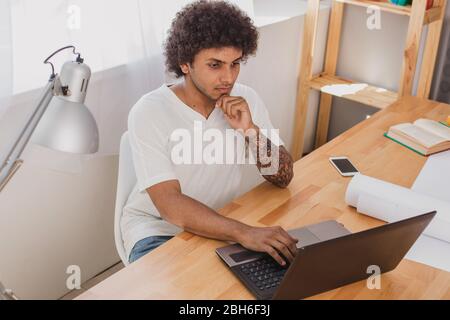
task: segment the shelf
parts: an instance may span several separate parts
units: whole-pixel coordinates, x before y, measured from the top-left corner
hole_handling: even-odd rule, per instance
[[[397,101],[397,93],[363,83],[354,82],[350,80],[335,76],[329,75],[322,73],[309,81],[309,86],[314,89],[318,90],[322,92],[367,105],[382,109]],[[348,91],[353,91],[353,93],[345,93],[346,89]],[[352,87],[342,86],[343,85],[354,85]]]
[[[318,90],[323,93],[321,96],[317,121],[315,147],[319,147],[327,141],[329,125],[331,115],[333,96],[338,97],[377,108],[383,109],[394,103],[400,98],[407,95],[412,95],[413,89],[413,81],[416,75],[416,71],[422,34],[424,30],[424,25],[430,24],[427,29],[416,96],[423,98],[428,98],[433,76],[433,68],[435,64],[444,17],[447,0],[434,0],[434,6],[424,12],[426,0],[415,0],[412,6],[398,6],[386,0],[332,0],[328,29],[326,52],[323,71],[319,74],[311,77],[314,61],[316,36],[318,32],[318,24],[320,0],[308,0],[308,8],[304,23],[303,44],[298,85],[298,92],[296,104],[295,125],[293,135],[292,153],[295,160],[300,159],[303,155],[310,89]],[[408,18],[408,30],[406,36],[400,80],[398,92],[394,92],[381,88],[335,76],[336,73],[344,12],[347,5],[355,5],[364,8],[377,7],[381,11],[399,15],[404,20]]]
[[[380,7],[380,10],[383,11],[390,12],[396,14],[410,16],[411,14],[411,7],[410,5],[406,6],[401,6],[393,4],[387,1],[362,0],[337,0],[335,1],[359,6],[366,7],[372,6],[376,6]]]
[[[393,4],[386,0],[374,1],[376,0],[337,0],[335,1],[358,6],[367,7],[372,6],[376,6],[380,7],[380,10],[383,11],[406,16],[411,16],[411,5],[405,6],[401,6]],[[441,6],[435,6],[426,11],[423,24],[425,25],[435,21],[439,19],[441,10]]]

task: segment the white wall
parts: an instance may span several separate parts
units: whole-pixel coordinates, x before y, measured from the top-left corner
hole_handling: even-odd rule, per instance
[[[0,276],[5,285],[11,287],[20,298],[31,299],[55,299],[67,292],[66,283],[68,265],[80,265],[83,282],[118,261],[113,239],[113,211],[116,180],[117,156],[100,157],[84,161],[65,157],[58,153],[32,145],[27,151],[27,161],[0,195]]]
[[[12,68],[11,43],[11,26],[9,12],[9,1],[0,1],[0,60],[5,62],[0,69],[0,98],[6,96],[10,95],[12,91]],[[0,116],[2,111],[0,107]]]

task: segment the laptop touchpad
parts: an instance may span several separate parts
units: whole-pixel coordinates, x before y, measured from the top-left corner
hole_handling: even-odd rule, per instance
[[[308,227],[309,230],[322,241],[330,240],[344,236],[352,233],[344,227],[344,226],[337,222],[332,220],[333,221],[327,221],[317,224],[309,226]]]
[[[288,231],[289,234],[293,237],[299,240],[296,245],[298,249],[299,248],[313,244],[320,242],[321,242],[321,240],[306,228],[299,228],[301,229],[296,229]]]

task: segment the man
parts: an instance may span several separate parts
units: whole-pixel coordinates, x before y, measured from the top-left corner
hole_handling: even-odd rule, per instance
[[[226,2],[202,0],[191,4],[178,13],[172,24],[165,46],[166,63],[168,70],[183,80],[170,87],[165,85],[141,98],[131,111],[128,124],[134,164],[138,181],[125,206],[121,224],[122,233],[129,261],[133,262],[183,230],[205,237],[236,242],[251,250],[269,253],[281,266],[293,260],[296,250],[296,240],[280,227],[253,227],[221,215],[215,211],[236,197],[241,178],[243,164],[237,163],[207,161],[179,162],[179,138],[187,133],[188,150],[182,156],[183,160],[198,159],[205,154],[195,144],[197,138],[191,139],[200,130],[206,129],[225,134],[230,130],[237,133],[237,155],[233,159],[242,158],[247,145],[255,159],[257,167],[267,181],[281,188],[287,187],[293,176],[293,160],[277,137],[271,140],[272,135],[261,133],[273,128],[262,100],[251,88],[236,83],[241,63],[256,52],[258,33],[251,21],[240,9]],[[221,147],[214,149],[216,154],[229,153],[236,150],[228,147],[228,143],[222,143]],[[216,135],[218,141],[224,141]]]

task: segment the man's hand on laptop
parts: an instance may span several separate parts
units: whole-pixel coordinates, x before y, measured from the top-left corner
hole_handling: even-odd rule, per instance
[[[275,259],[280,265],[285,266],[287,262],[292,262],[296,254],[297,249],[296,244],[298,240],[289,235],[282,227],[250,227],[247,231],[243,233],[239,242],[244,247],[250,250],[267,253]],[[285,261],[286,258],[289,261]]]

